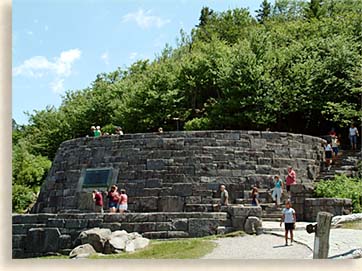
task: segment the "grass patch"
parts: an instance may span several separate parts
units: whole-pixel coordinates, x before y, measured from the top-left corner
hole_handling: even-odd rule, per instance
[[[190,238],[167,240],[151,240],[149,246],[142,250],[137,251],[133,253],[112,254],[106,255],[94,255],[89,257],[89,259],[198,259],[211,252],[217,245],[211,241],[221,238],[240,237],[245,235],[245,232],[241,231],[235,231],[221,235],[214,235],[197,238]],[[69,256],[60,255],[62,256],[49,256],[41,257],[38,259],[69,259]]]
[[[211,252],[217,245],[210,240],[204,240],[200,238],[195,238],[193,239],[185,239],[170,241],[151,241],[151,244],[147,248],[131,253],[114,254],[102,256],[98,255],[94,255],[89,258],[92,259],[197,259]]]
[[[362,222],[360,219],[359,221],[355,221],[343,223],[339,224],[342,226],[339,228],[348,229],[362,230]]]

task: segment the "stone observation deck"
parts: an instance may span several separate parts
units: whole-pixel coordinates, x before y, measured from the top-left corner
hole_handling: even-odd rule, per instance
[[[149,238],[174,238],[202,236],[239,230],[243,230],[248,233],[260,233],[262,218],[276,219],[280,214],[269,213],[270,189],[274,186],[272,176],[278,174],[284,179],[287,173],[287,166],[292,166],[298,175],[298,184],[293,188],[300,219],[304,218],[303,210],[307,208],[322,209],[324,202],[310,200],[309,185],[319,176],[324,154],[322,145],[323,139],[305,135],[286,133],[250,131],[199,131],[189,132],[174,132],[139,134],[127,134],[123,136],[107,136],[95,138],[80,138],[63,142],[58,150],[46,180],[42,187],[37,201],[30,215],[13,215],[13,258],[23,258],[58,253],[66,254],[79,243],[79,235],[82,231],[96,227],[118,230],[136,231]],[[125,188],[129,197],[129,209],[131,213],[122,214],[95,213],[92,192],[95,188],[103,192],[107,191],[112,184],[117,184],[119,188]],[[220,197],[219,184],[225,184],[230,196],[230,205],[215,209],[213,204],[218,203]],[[249,191],[253,185],[259,186],[261,207],[250,206]],[[342,210],[339,205],[332,208]],[[104,201],[106,210],[108,200]]]
[[[105,192],[111,184],[117,184],[119,188],[125,188],[129,197],[129,209],[133,212],[177,212],[195,210],[194,206],[213,203],[218,196],[217,191],[220,184],[224,183],[229,191],[231,202],[235,203],[246,197],[251,187],[256,184],[261,188],[271,188],[273,184],[272,176],[278,174],[285,178],[288,164],[294,167],[298,177],[298,182],[309,183],[318,176],[323,155],[322,143],[323,139],[306,135],[276,132],[244,131],[181,131],[174,132],[139,134],[127,134],[123,136],[108,136],[96,138],[80,138],[63,142],[59,148],[46,181],[42,187],[38,200],[32,211],[34,213],[85,212],[92,212],[91,191],[95,188]]]

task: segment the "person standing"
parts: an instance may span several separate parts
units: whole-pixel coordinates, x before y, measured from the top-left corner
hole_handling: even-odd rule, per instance
[[[100,126],[97,126],[95,131],[94,132],[94,137],[98,137],[102,135],[101,134]]]
[[[252,189],[251,194],[252,202],[252,206],[259,206],[258,195],[258,190],[256,186],[255,185]]]
[[[128,209],[128,197],[126,193],[126,190],[125,189],[121,189],[120,191],[119,204],[119,212],[122,213],[126,212]]]
[[[91,126],[89,134],[87,134],[87,137],[94,137],[96,128],[95,126]]]
[[[352,150],[356,150],[357,140],[357,136],[359,136],[358,130],[355,126],[354,123],[352,123],[350,128],[349,129],[349,137],[351,145]]]
[[[220,205],[224,206],[229,204],[228,201],[229,201],[229,197],[228,192],[225,188],[226,188],[225,185],[221,185],[220,188],[221,193],[220,198]]]
[[[95,203],[95,212],[99,212],[101,213],[105,212],[103,210],[103,197],[102,193],[98,191],[95,189],[92,194],[93,194],[93,199]]]
[[[288,174],[286,178],[286,188],[288,195],[289,199],[291,197],[290,186],[296,184],[296,174],[292,167],[290,165],[287,170],[288,170]]]
[[[290,232],[291,246],[293,242],[293,231],[295,227],[296,217],[296,213],[294,209],[292,208],[290,200],[286,201],[285,208],[283,208],[282,212],[282,216],[280,224],[280,228],[281,227],[283,222],[284,222],[285,228],[285,246],[288,246],[288,232]]]
[[[110,213],[116,213],[117,209],[118,209],[119,195],[118,191],[116,190],[118,189],[116,185],[112,185],[111,188],[111,189],[108,193],[109,205],[109,209]]]
[[[284,188],[283,183],[278,175],[277,174],[274,178],[275,183],[272,195],[273,200],[275,201],[275,207],[278,208],[281,200],[281,198],[283,191]]]
[[[325,161],[327,169],[328,170],[330,170],[332,162],[332,156],[333,152],[332,148],[331,143],[332,142],[328,141],[326,146],[325,147]]]
[[[339,142],[339,138],[336,134],[335,136],[332,136],[332,146],[334,161],[338,156],[339,150],[340,140]]]

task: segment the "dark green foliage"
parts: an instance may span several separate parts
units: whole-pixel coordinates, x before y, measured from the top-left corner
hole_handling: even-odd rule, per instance
[[[36,200],[37,195],[33,188],[30,188],[27,186],[17,184],[13,184],[12,187],[12,211],[16,213],[23,213],[29,206],[29,205],[33,204]]]
[[[358,213],[362,212],[362,179],[358,178],[349,178],[344,175],[340,175],[342,176],[337,176],[332,180],[325,181],[321,181],[316,185],[315,189],[315,193],[317,197],[342,198],[347,198],[352,199],[353,211],[354,213]]]
[[[268,0],[263,0],[262,4],[260,5],[260,9],[255,11],[257,12],[257,13],[256,17],[258,21],[258,22],[263,23],[270,17],[271,13],[271,3],[268,2]]]

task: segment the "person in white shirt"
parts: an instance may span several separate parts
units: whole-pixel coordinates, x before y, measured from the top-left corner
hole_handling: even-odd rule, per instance
[[[351,145],[352,150],[356,150],[357,138],[357,136],[359,136],[358,130],[354,125],[352,122],[350,129],[349,127],[349,137]]]
[[[331,144],[331,143],[332,142],[328,141],[326,146],[325,147],[325,160],[327,168],[327,170],[330,170],[332,161],[332,156],[333,150]]]
[[[290,201],[286,201],[285,208],[283,208],[282,213],[282,218],[280,223],[280,227],[284,221],[285,227],[285,245],[288,246],[288,232],[290,232],[291,246],[293,242],[293,231],[295,227],[296,218],[296,214],[295,210],[291,207],[291,203]]]

